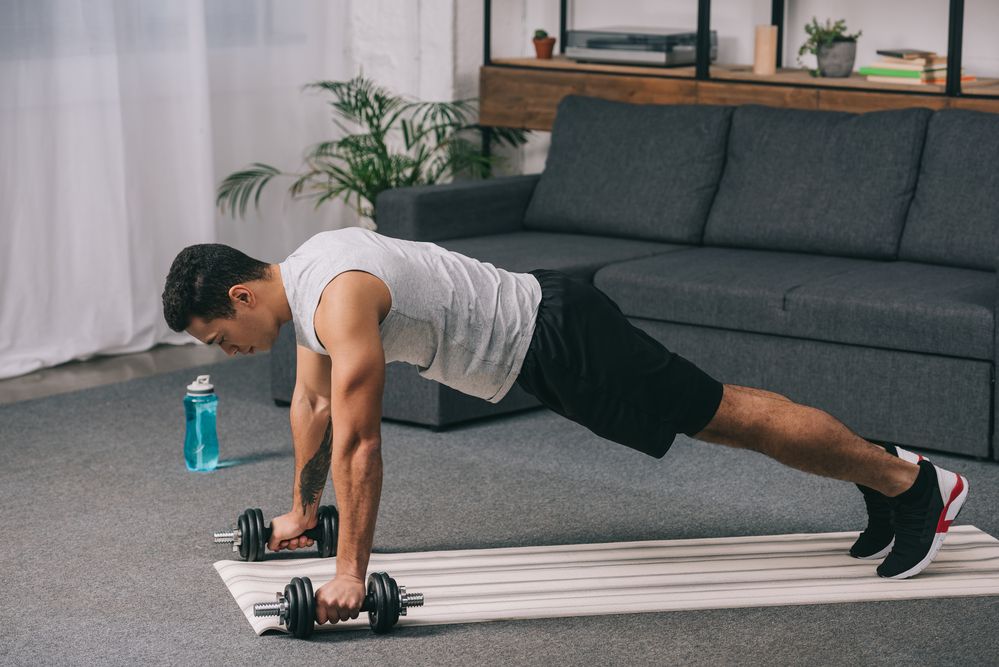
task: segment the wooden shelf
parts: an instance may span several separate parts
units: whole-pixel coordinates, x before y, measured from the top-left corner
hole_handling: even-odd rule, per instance
[[[999,79],[979,79],[978,81],[966,83],[962,83],[962,94],[969,96],[999,96]]]
[[[765,82],[775,84],[863,89],[872,90],[915,92],[930,94],[943,94],[946,86],[933,84],[892,84],[868,82],[864,76],[854,73],[850,77],[838,78],[813,77],[807,69],[789,68],[780,69],[775,75],[758,75],[753,73],[751,65],[727,64],[713,64],[710,68],[710,76],[712,80]],[[490,65],[523,68],[576,72],[591,72],[613,74],[629,74],[670,78],[695,78],[694,66],[662,67],[577,62],[562,56],[556,56],[550,59],[524,58],[495,58]],[[969,94],[999,95],[999,79],[988,78],[962,83],[962,93]]]
[[[686,78],[693,79],[695,75],[695,66],[663,67],[628,65],[620,65],[597,63],[584,63],[575,61],[562,56],[556,56],[550,59],[526,58],[493,58],[491,65],[500,66],[549,70],[579,72],[590,72],[614,74],[633,74],[643,76],[653,76],[671,78]]]
[[[967,83],[962,97],[947,97],[943,85],[876,84],[857,74],[841,79],[813,77],[803,69],[783,69],[772,75],[755,75],[749,65],[711,65],[709,80],[696,80],[693,67],[648,67],[575,62],[561,56],[552,59],[520,58],[495,59],[480,70],[480,122],[485,125],[550,130],[558,103],[565,95],[576,94],[635,103],[688,104],[750,104],[859,112],[916,106],[932,108],[964,108],[999,113],[999,100],[984,96],[999,95],[999,79],[988,79]]]
[[[877,83],[867,81],[866,77],[853,72],[849,77],[837,78],[813,77],[807,69],[780,69],[775,75],[757,75],[753,73],[751,65],[711,65],[710,73],[711,79],[724,80],[739,80],[791,85],[848,88],[894,92],[915,92],[927,94],[944,94],[945,86],[941,84]],[[994,91],[999,91],[999,79],[980,79],[972,82],[963,82],[962,87],[964,93],[970,93],[971,89],[990,88]]]

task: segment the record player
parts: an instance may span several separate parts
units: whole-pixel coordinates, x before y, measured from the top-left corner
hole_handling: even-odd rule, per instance
[[[609,27],[581,30],[567,30],[564,55],[569,59],[585,62],[671,66],[696,64],[697,31],[678,28],[618,27]],[[717,59],[717,31],[710,30],[710,62]]]

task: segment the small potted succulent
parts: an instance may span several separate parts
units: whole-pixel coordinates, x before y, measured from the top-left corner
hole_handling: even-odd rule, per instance
[[[533,41],[537,59],[551,59],[556,38],[552,37],[543,29],[539,29],[534,32]]]
[[[847,34],[845,20],[841,19],[833,23],[828,18],[823,26],[817,20],[813,15],[812,23],[804,25],[808,38],[798,51],[798,65],[803,66],[801,56],[809,52],[817,57],[818,69],[810,70],[811,76],[834,77],[848,77],[852,72],[856,54],[856,40],[861,36],[862,30],[852,35]]]

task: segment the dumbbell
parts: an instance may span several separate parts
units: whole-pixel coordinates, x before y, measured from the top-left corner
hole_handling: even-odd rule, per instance
[[[271,525],[265,526],[261,510],[250,508],[238,516],[236,526],[230,531],[218,531],[214,533],[214,543],[219,544],[232,544],[232,551],[238,551],[241,559],[247,561],[257,561],[263,558],[266,545],[271,535]],[[328,505],[319,507],[317,526],[304,532],[305,536],[315,540],[320,557],[334,556],[336,552],[338,533],[338,513],[335,506]]]
[[[360,610],[368,612],[370,628],[377,634],[389,633],[401,616],[407,615],[407,608],[424,606],[424,597],[422,593],[409,593],[385,572],[373,572],[367,578],[367,592]],[[308,577],[296,577],[285,587],[283,595],[276,592],[277,602],[254,604],[254,617],[278,616],[281,624],[285,626],[295,638],[308,638],[314,632],[316,616],[315,598],[311,581]]]

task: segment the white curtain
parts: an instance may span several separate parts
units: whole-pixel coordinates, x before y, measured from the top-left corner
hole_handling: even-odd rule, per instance
[[[341,205],[313,211],[310,205],[287,202],[287,181],[272,183],[261,208],[244,222],[221,217],[214,208],[214,189],[225,175],[256,160],[294,171],[306,145],[333,136],[325,101],[300,89],[305,82],[353,76],[345,25],[346,2],[305,0],[0,0],[0,378],[15,376],[75,359],[145,350],[159,343],[189,343],[192,338],[168,330],[159,303],[168,266],[180,248],[193,243],[224,241],[266,261],[277,261],[317,231],[355,223]]]

